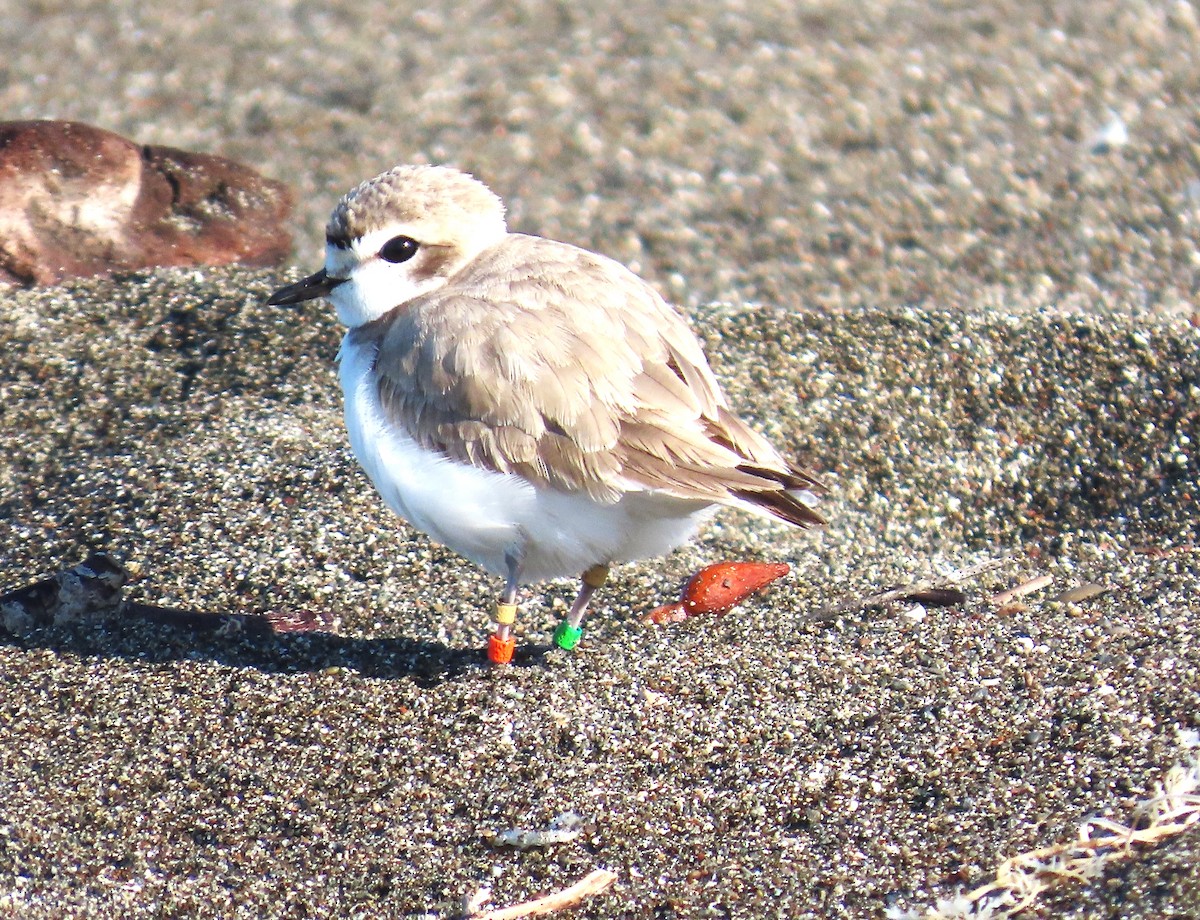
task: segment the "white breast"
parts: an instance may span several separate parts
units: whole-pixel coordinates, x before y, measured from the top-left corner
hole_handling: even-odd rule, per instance
[[[402,429],[387,422],[381,409],[373,367],[375,348],[371,345],[354,345],[344,339],[339,356],[339,375],[345,397],[345,418],[352,450],[387,505],[419,530],[491,572],[503,576],[507,571],[506,556],[514,554],[522,560],[521,581],[526,583],[579,574],[595,564],[628,561],[664,554],[687,540],[713,506],[646,491],[631,491],[615,504],[598,504],[583,494],[536,488],[520,476],[497,473],[452,460],[422,447]]]

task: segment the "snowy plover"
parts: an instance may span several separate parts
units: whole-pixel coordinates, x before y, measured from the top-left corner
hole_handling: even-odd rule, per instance
[[[804,526],[823,522],[813,509],[817,479],[793,465],[731,412],[696,338],[681,315],[646,283],[616,261],[567,244],[507,231],[502,201],[474,177],[443,166],[399,166],[357,186],[338,202],[327,225],[324,269],[271,295],[269,304],[286,305],[328,296],[347,330],[338,357],[350,441],[354,453],[388,506],[418,529],[505,580],[488,653],[493,662],[510,659],[519,585],[582,573],[582,587],[554,637],[560,648],[575,648],[590,597],[606,578],[610,565],[664,554],[687,540],[716,505],[731,505]]]

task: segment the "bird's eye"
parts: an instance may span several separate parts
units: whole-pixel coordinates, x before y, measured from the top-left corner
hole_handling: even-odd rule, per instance
[[[417,241],[409,237],[401,235],[394,237],[386,242],[380,250],[379,255],[382,259],[391,263],[401,263],[407,261],[415,255],[419,247]]]

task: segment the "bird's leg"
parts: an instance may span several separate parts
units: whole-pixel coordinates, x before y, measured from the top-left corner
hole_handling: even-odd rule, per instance
[[[569,612],[554,633],[554,643],[564,650],[572,650],[578,645],[582,632],[582,622],[586,614],[589,602],[595,591],[604,584],[609,572],[609,565],[599,564],[587,569],[582,576],[582,584]]]
[[[506,560],[508,570],[504,589],[500,599],[496,604],[495,617],[497,624],[495,632],[489,639],[488,650],[488,659],[495,664],[506,664],[511,661],[515,645],[515,640],[512,635],[513,626],[518,608],[517,601],[519,586],[520,559],[508,553]]]

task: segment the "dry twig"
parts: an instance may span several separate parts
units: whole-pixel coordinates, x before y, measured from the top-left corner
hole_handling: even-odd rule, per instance
[[[470,920],[519,920],[526,917],[540,916],[577,905],[587,898],[600,893],[607,889],[617,877],[615,873],[598,868],[570,887],[543,897],[501,909],[496,909],[472,915]]]
[[[1200,754],[1193,753],[1188,763],[1173,767],[1155,788],[1154,795],[1140,803],[1128,825],[1102,818],[1092,818],[1081,824],[1077,839],[1026,852],[1005,860],[997,867],[994,879],[970,891],[940,902],[923,912],[888,909],[888,920],[1001,920],[1012,917],[1035,904],[1043,892],[1071,881],[1088,882],[1101,875],[1109,863],[1135,856],[1137,846],[1150,846],[1200,824]],[[1183,741],[1194,753],[1200,746],[1200,740],[1193,733]]]
[[[1006,590],[993,595],[989,598],[990,602],[1000,605],[1035,592],[1047,587],[1054,582],[1053,576],[1049,574],[1043,574]]]
[[[991,559],[953,571],[943,576],[923,580],[889,589],[863,598],[852,598],[818,611],[809,618],[812,622],[824,622],[850,612],[884,604],[894,601],[911,600],[929,605],[948,606],[951,602],[947,592],[958,583],[999,567],[1008,561],[1008,556],[1000,559]],[[957,602],[965,600],[964,594]],[[929,598],[935,599],[931,604]]]
[[[256,636],[295,632],[326,632],[336,630],[336,620],[325,611],[294,610],[281,613],[217,614],[146,604],[122,599],[122,593],[130,574],[115,556],[104,552],[95,552],[79,565],[0,596],[0,629],[18,636],[36,628],[67,625],[114,615],[128,619],[138,619],[178,628],[224,635],[246,634]]]
[[[1108,590],[1105,586],[1095,583],[1086,583],[1066,590],[1052,599],[1057,602],[1072,603],[1078,603],[1104,593]]]

